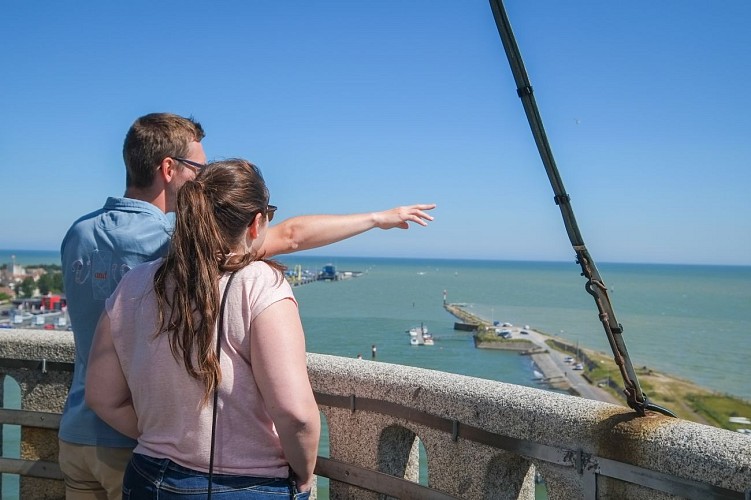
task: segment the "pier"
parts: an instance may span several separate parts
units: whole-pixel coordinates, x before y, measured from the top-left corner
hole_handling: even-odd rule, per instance
[[[319,281],[338,281],[361,276],[365,273],[361,271],[338,271],[335,266],[331,264],[327,264],[319,271],[312,271],[308,269],[303,269],[301,265],[295,265],[291,271],[289,270],[284,274],[291,286],[298,286]]]
[[[304,270],[301,265],[295,265],[292,270],[288,270],[285,274],[287,280],[291,286],[298,286],[314,282],[318,279],[317,278],[316,273],[306,269]]]
[[[623,405],[623,401],[619,400],[610,392],[593,384],[585,377],[584,370],[576,370],[574,365],[566,362],[567,356],[565,346],[561,345],[561,351],[550,348],[549,342],[561,342],[526,325],[524,327],[514,326],[503,327],[511,332],[509,338],[505,339],[492,337],[497,327],[489,322],[469,312],[461,305],[444,303],[444,308],[450,313],[468,325],[474,325],[476,332],[474,336],[476,348],[518,351],[521,355],[529,355],[537,369],[543,376],[536,381],[553,389],[565,391],[571,394],[593,400]]]

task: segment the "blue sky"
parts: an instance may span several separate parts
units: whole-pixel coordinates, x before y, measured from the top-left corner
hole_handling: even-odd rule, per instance
[[[73,219],[102,205],[106,196],[123,194],[122,139],[135,117],[159,110],[195,116],[208,132],[203,144],[210,159],[245,157],[261,166],[281,217],[303,214],[363,212],[420,202],[438,203],[432,226],[401,231],[376,231],[313,253],[333,255],[573,261],[573,253],[527,123],[487,1],[224,1],[216,2],[169,1],[92,2],[5,2],[0,9],[0,166],[3,190],[0,248],[55,249]],[[552,149],[588,249],[597,262],[653,262],[751,265],[751,126],[750,1],[737,0],[709,3],[692,0],[616,2],[506,0],[506,8],[530,78]]]

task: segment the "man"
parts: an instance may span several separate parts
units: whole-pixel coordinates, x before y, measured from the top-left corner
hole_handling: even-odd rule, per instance
[[[128,463],[135,442],[106,425],[84,403],[84,391],[87,362],[96,325],[104,307],[104,301],[113,291],[124,274],[136,265],[165,255],[172,227],[172,219],[167,214],[175,209],[177,192],[184,183],[194,178],[207,161],[201,142],[205,132],[197,121],[171,114],[155,113],[137,119],[127,133],[123,148],[123,155],[126,168],[126,190],[123,198],[109,197],[103,208],[79,218],[70,228],[61,245],[64,282],[76,347],[75,371],[60,425],[59,438],[60,451],[59,460],[66,484],[66,499],[120,499],[123,473]],[[425,213],[436,205],[426,204],[402,207],[368,214],[299,216],[286,220],[269,229],[262,250],[267,257],[326,245],[373,229],[408,228],[408,221],[425,226],[433,217]]]

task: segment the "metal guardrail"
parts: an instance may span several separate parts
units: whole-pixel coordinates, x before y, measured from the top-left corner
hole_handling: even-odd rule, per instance
[[[40,478],[62,480],[63,478],[58,463],[49,461],[20,459],[0,457],[0,472]],[[0,413],[0,424],[18,425],[24,427],[39,428],[53,430],[58,430],[61,416],[57,413],[11,409],[1,408]]]
[[[36,411],[30,411],[14,409],[8,409],[2,408],[0,411],[0,423],[29,427],[58,430],[61,414],[57,413]]]
[[[441,500],[455,500],[458,498],[443,492],[421,485],[417,483],[387,474],[336,460],[318,456],[314,474],[336,481],[400,499]]]
[[[13,369],[19,369],[38,370],[45,374],[49,371],[68,372],[72,373],[74,369],[74,364],[69,362],[49,361],[47,359],[35,360],[8,358],[0,358],[0,368]]]
[[[431,414],[391,402],[375,399],[317,393],[314,394],[319,405],[348,409],[352,411],[367,411],[402,419],[451,434],[453,441],[461,438],[538,460],[574,468],[582,475],[586,488],[586,498],[597,499],[597,476],[604,476],[639,485],[681,497],[698,500],[715,499],[726,499],[747,500],[750,492],[740,492],[662,473],[641,467],[598,456],[585,453],[581,450],[574,450],[547,445],[494,433],[453,420]],[[346,484],[359,485],[343,479]]]

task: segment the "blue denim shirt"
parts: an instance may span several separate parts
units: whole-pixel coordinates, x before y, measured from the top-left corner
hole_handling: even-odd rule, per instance
[[[133,199],[109,197],[103,208],[82,217],[73,223],[62,242],[61,253],[64,284],[76,349],[74,374],[60,423],[59,438],[67,442],[108,447],[134,447],[136,442],[114,430],[100,419],[84,402],[84,390],[88,358],[96,326],[104,307],[105,300],[115,289],[123,275],[130,269],[139,264],[165,255],[174,223],[174,217],[166,214],[150,203]]]

